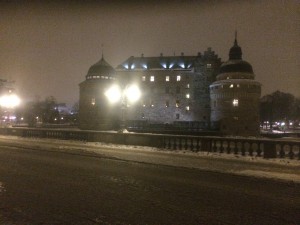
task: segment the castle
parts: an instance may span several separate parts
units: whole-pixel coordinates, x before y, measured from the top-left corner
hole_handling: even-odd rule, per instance
[[[195,56],[186,56],[182,53],[178,56],[171,56],[145,57],[142,53],[141,57],[130,57],[114,69],[102,57],[100,61],[90,67],[85,80],[80,84],[79,119],[81,129],[102,130],[117,129],[120,124],[120,120],[125,117],[127,126],[138,128],[149,126],[170,126],[185,130],[216,130],[226,135],[259,135],[259,111],[258,107],[261,89],[261,85],[254,80],[254,74],[251,65],[242,59],[242,52],[235,37],[234,46],[230,49],[229,60],[223,63],[216,53],[209,48],[203,54],[199,53]],[[124,103],[111,104],[105,95],[106,90],[116,83],[123,88],[132,83],[136,84],[141,89],[141,98],[134,104]]]

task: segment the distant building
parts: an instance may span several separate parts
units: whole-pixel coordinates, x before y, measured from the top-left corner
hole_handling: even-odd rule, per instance
[[[235,38],[234,44],[229,53],[229,60],[221,65],[220,71],[217,77],[217,81],[210,85],[211,113],[211,123],[214,128],[220,130],[222,134],[231,135],[236,135],[247,136],[252,135],[254,136],[259,135],[260,130],[259,129],[259,101],[261,93],[261,84],[254,80],[255,75],[254,75],[252,67],[248,62],[242,60],[242,51]]]

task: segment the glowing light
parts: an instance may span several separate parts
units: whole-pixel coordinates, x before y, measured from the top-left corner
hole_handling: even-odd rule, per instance
[[[127,69],[129,69],[129,68],[128,64],[126,64],[123,66]]]
[[[166,70],[167,66],[166,63],[165,63],[160,64],[164,67],[162,68],[165,68]]]
[[[127,98],[130,102],[134,102],[138,100],[140,98],[141,94],[140,90],[139,90],[138,86],[134,85],[130,85],[132,86],[127,87],[125,91],[126,96]]]
[[[8,108],[13,108],[19,105],[20,104],[20,100],[18,96],[14,94],[9,94],[11,95],[5,95],[0,98],[0,106]]]
[[[119,101],[121,98],[121,91],[119,87],[120,86],[114,85],[105,92],[105,95],[111,103],[115,103]]]
[[[141,66],[145,69],[147,69],[148,68],[146,64],[144,64]]]
[[[186,98],[190,98],[190,94],[186,94]]]
[[[283,122],[282,121],[281,126],[285,126],[285,122]]]
[[[135,67],[135,65],[133,63],[131,66],[131,69],[134,69]]]
[[[169,69],[171,69],[174,65],[174,63],[172,63],[169,65]]]
[[[184,63],[180,63],[179,65],[181,68],[185,68],[185,67]]]

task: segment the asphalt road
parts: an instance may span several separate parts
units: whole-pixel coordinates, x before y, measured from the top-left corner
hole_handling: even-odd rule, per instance
[[[300,185],[295,183],[255,178],[169,166],[141,163],[111,158],[99,155],[85,153],[80,151],[61,152],[47,149],[39,150],[0,146],[0,224],[11,225],[75,225],[79,224],[84,225],[96,224],[141,225],[145,224],[152,225],[225,225],[230,224],[239,225],[293,225],[300,224]]]

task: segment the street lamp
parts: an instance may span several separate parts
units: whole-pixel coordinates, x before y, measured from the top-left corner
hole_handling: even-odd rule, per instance
[[[122,90],[119,85],[114,85],[109,88],[105,93],[105,95],[111,103],[116,103],[120,101],[121,101],[121,121],[120,128],[119,132],[122,133],[127,132],[126,128],[125,127],[125,116],[128,105],[128,101],[129,103],[133,103],[135,102],[140,98],[141,94],[140,90],[137,85],[133,84],[129,85],[125,85],[127,86]]]
[[[17,95],[13,94],[6,94],[8,95],[4,95],[0,97],[0,106],[7,109],[8,115],[8,122],[10,122],[10,115],[9,110],[13,110],[12,109],[20,104],[20,99]]]

